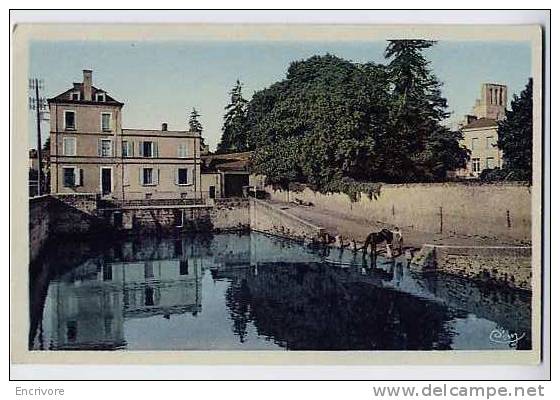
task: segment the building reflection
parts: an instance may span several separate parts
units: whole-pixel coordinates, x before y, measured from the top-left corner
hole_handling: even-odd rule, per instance
[[[531,294],[479,285],[473,282],[440,274],[428,275],[414,273],[403,259],[386,260],[379,256],[377,262],[348,251],[319,251],[291,242],[263,235],[222,234],[211,237],[199,236],[175,239],[142,238],[130,239],[114,244],[80,242],[77,246],[67,243],[54,247],[32,275],[30,314],[30,348],[40,350],[112,350],[134,345],[134,335],[146,327],[153,330],[145,332],[156,342],[166,329],[181,337],[185,325],[159,325],[176,315],[198,316],[202,311],[202,290],[208,308],[225,310],[218,318],[204,321],[205,315],[191,320],[190,333],[205,336],[213,330],[226,329],[228,340],[252,347],[256,337],[290,350],[453,350],[458,328],[457,320],[483,320],[485,330],[492,323],[510,333],[526,333],[526,339],[516,344],[517,349],[528,349],[531,345]],[[489,340],[481,336],[467,348],[475,350]]]
[[[186,244],[185,240],[150,242],[143,241],[139,250],[137,242],[132,241],[119,244],[97,258],[87,260],[79,266],[50,282],[42,322],[37,333],[34,348],[39,349],[66,350],[78,349],[112,350],[126,347],[124,325],[126,320],[148,317],[159,316],[168,319],[174,314],[191,313],[195,315],[201,311],[201,261]]]

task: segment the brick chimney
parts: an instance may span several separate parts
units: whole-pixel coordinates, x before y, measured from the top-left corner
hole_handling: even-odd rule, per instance
[[[162,123],[162,125],[161,130],[163,131],[167,131],[168,129],[168,124],[166,123]]]
[[[92,101],[92,70],[83,70],[83,90],[84,100],[87,101]]]

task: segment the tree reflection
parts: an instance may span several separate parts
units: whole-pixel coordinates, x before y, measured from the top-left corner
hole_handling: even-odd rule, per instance
[[[235,274],[228,274],[233,283],[226,293],[226,301],[233,323],[233,332],[244,342],[248,323],[252,321],[256,327],[259,335],[270,337],[277,343],[291,350],[373,350],[412,349],[416,350],[451,349],[451,334],[445,325],[455,316],[441,304],[418,299],[408,294],[382,288],[381,279],[373,273],[364,277],[357,272],[332,269],[320,264],[280,264],[258,265],[258,274],[252,273],[250,269],[237,270]]]

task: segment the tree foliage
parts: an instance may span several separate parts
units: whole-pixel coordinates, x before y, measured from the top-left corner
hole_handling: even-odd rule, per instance
[[[503,150],[504,163],[503,167],[505,175],[509,180],[513,179],[520,180],[531,180],[532,174],[533,102],[533,82],[531,78],[519,96],[515,94],[511,104],[511,110],[507,110],[505,119],[498,124],[498,147]]]
[[[361,187],[361,182],[407,182],[425,180],[443,180],[447,171],[465,165],[467,151],[459,146],[460,134],[443,127],[442,122],[447,116],[447,101],[441,95],[441,85],[431,71],[421,51],[432,46],[433,42],[417,40],[390,41],[385,54],[389,61],[388,66],[372,63],[354,63],[329,54],[291,63],[284,79],[256,93],[248,103],[245,122],[248,148],[255,149],[253,163],[255,172],[266,175],[269,183],[285,185],[296,181],[308,184],[320,191],[351,191]]]
[[[447,100],[441,95],[441,84],[430,69],[430,65],[421,52],[433,46],[436,42],[423,40],[390,40],[384,55],[390,61],[387,67],[392,86],[391,130],[390,147],[399,149],[410,156],[400,158],[393,171],[395,180],[409,181],[426,180],[443,180],[447,172],[464,166],[468,156],[467,151],[458,144],[462,137],[459,132],[452,132],[441,124],[450,115],[447,111]]]
[[[199,120],[200,115],[196,108],[193,108],[190,114],[188,124],[189,124],[189,128],[191,132],[195,132],[201,134],[203,130],[203,127]]]
[[[291,63],[286,79],[256,93],[248,106],[248,125],[250,129],[249,140],[256,150],[255,165],[257,171],[264,174],[274,183],[297,180],[308,183],[317,188],[322,188],[332,181],[347,177],[359,180],[374,180],[380,176],[376,163],[376,158],[372,156],[381,145],[389,113],[386,78],[382,77],[385,73],[382,67],[372,64],[356,64],[328,55]]]
[[[230,103],[225,108],[226,112],[224,116],[224,121],[222,129],[222,136],[217,148],[219,153],[245,151],[249,149],[246,121],[247,117],[247,101],[242,94],[242,85],[238,79],[236,84],[229,93],[231,97]]]

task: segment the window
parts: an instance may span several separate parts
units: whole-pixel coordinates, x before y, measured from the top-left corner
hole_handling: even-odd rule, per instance
[[[63,155],[66,156],[75,156],[76,154],[76,138],[72,137],[67,137],[63,138]]]
[[[79,91],[76,91],[71,93],[71,100],[75,101],[79,101],[81,99],[81,95]]]
[[[478,146],[478,138],[472,138],[471,141],[471,150],[475,150]]]
[[[83,170],[75,167],[63,167],[63,187],[70,187],[83,186]]]
[[[106,101],[106,97],[104,92],[97,92],[95,97],[97,102],[104,102]]]
[[[180,143],[178,149],[178,157],[181,158],[186,158],[187,156],[187,144],[185,143]]]
[[[492,149],[494,144],[494,138],[492,136],[488,136],[487,138],[486,136],[486,149]]]
[[[188,169],[186,168],[179,168],[177,171],[177,184],[180,185],[186,185],[189,183],[188,180]]]
[[[133,155],[133,142],[127,141],[123,141],[122,144],[122,156],[125,157],[132,157]]]
[[[111,114],[109,113],[102,113],[101,116],[101,127],[102,131],[110,131],[111,129]]]
[[[155,168],[148,167],[144,167],[146,168],[141,168],[141,172],[140,177],[142,186],[143,185],[158,185],[159,171],[154,169]]]
[[[64,110],[64,126],[65,130],[75,130],[76,128],[76,119],[75,112],[66,110],[65,112]]]
[[[139,148],[140,156],[143,157],[150,158],[157,157],[158,155],[157,142],[147,141],[145,142],[140,142],[139,144]]]
[[[489,169],[493,169],[495,167],[494,163],[494,159],[493,157],[489,157],[487,158],[486,159],[486,168]]]
[[[472,161],[472,171],[475,172],[480,172],[480,158],[473,158]]]
[[[98,155],[101,157],[112,157],[112,140],[110,139],[99,139]]]

